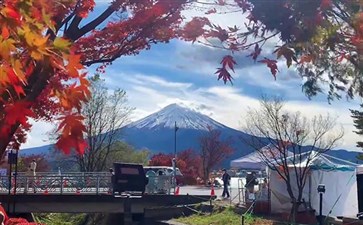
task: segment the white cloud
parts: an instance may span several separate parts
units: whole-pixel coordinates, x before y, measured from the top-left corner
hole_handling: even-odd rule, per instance
[[[129,97],[130,106],[137,107],[132,116],[132,120],[137,120],[159,110],[169,104],[174,103],[180,103],[195,109],[230,127],[237,129],[241,128],[244,122],[245,115],[249,108],[255,108],[259,106],[259,100],[242,94],[242,90],[238,88],[225,85],[195,88],[190,83],[174,82],[170,82],[158,76],[148,76],[139,74],[128,74],[128,77],[136,78],[133,81],[127,80],[134,83],[126,85],[125,89]],[[353,133],[354,128],[350,116],[349,108],[356,108],[357,102],[344,102],[346,101],[334,102],[331,106],[326,102],[321,103],[313,101],[286,101],[286,109],[293,111],[299,111],[304,115],[309,117],[313,115],[330,113],[333,116],[339,116],[338,123],[343,125],[345,132],[344,140],[339,148],[355,149],[355,142],[360,138]],[[36,146],[46,144],[43,140],[45,140],[44,133],[52,128],[49,124],[43,123],[36,123],[27,143],[24,147]],[[105,78],[107,83],[116,81],[113,76],[117,74],[109,74]],[[125,80],[119,79],[115,86],[120,85],[121,89]],[[116,75],[119,77],[126,77],[119,74]]]
[[[42,121],[38,121],[30,120],[30,122],[32,125],[32,129],[30,133],[28,134],[27,138],[27,142],[20,147],[23,148],[28,148],[33,147],[46,145],[52,142],[49,139],[49,133],[56,127],[51,123],[50,123]]]

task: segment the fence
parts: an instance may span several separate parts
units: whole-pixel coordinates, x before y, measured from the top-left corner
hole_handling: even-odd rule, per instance
[[[47,173],[39,172],[34,176],[23,173],[19,173],[15,176],[14,174],[9,180],[9,176],[0,176],[0,193],[22,194],[26,194],[30,192],[37,193],[37,192],[61,194],[74,193],[78,194],[83,193],[93,193],[97,194],[110,193],[111,183],[111,178],[110,174],[106,172],[80,173],[63,173],[65,174]]]
[[[0,193],[19,194],[35,193],[56,194],[111,194],[112,192],[111,176],[109,172],[84,172],[55,173],[39,172],[34,176],[23,173],[19,173],[15,176],[14,174],[9,180],[9,176],[0,176]],[[170,194],[173,186],[172,176],[161,175],[163,176],[148,176],[149,181],[146,187],[146,193],[151,194]]]

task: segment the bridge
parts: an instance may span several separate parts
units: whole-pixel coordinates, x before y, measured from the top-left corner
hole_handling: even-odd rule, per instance
[[[36,176],[30,176],[23,173],[19,173],[15,176],[10,177],[6,176],[0,176],[0,201],[8,212],[16,214],[23,213],[114,213],[126,215],[139,214],[144,215],[147,210],[176,206],[194,204],[211,200],[210,195],[174,195],[171,190],[172,186],[172,180],[170,176],[161,176],[149,177],[149,184],[147,185],[145,194],[135,193],[130,192],[113,194],[112,190],[110,173],[104,172],[98,172],[96,173],[37,173]]]

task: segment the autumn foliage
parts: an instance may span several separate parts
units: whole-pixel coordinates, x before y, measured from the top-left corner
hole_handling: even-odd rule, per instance
[[[182,151],[177,154],[177,158],[176,165],[179,169],[183,175],[182,179],[181,177],[181,181],[185,184],[196,184],[197,180],[198,179],[196,178],[201,176],[201,159],[196,152],[192,149],[189,149]],[[152,156],[149,162],[149,166],[172,166],[172,160],[175,156],[172,154],[159,153]]]
[[[86,66],[98,64],[98,72],[104,72],[106,66],[122,56],[138,54],[141,50],[150,48],[153,43],[167,42],[171,39],[185,34],[180,25],[182,21],[181,12],[188,0],[168,1],[140,0],[119,0],[111,1],[104,11],[89,18],[89,13],[95,9],[96,4],[94,0],[45,1],[41,0],[5,0],[0,2],[0,23],[1,27],[0,46],[0,156],[4,154],[6,148],[17,148],[26,141],[26,133],[32,128],[28,119],[51,121],[57,121],[59,135],[56,146],[68,154],[73,148],[81,154],[87,146],[83,136],[85,129],[80,111],[81,105],[90,97],[89,83],[86,77]]]
[[[200,156],[202,160],[201,163],[204,181],[208,181],[210,173],[212,169],[216,169],[224,160],[234,152],[234,149],[232,145],[233,140],[228,137],[226,138],[222,136],[222,131],[213,129],[210,127],[208,127],[208,131],[203,135],[199,137],[200,149]]]
[[[216,70],[217,77],[225,82],[231,81],[235,63],[233,55],[236,52],[243,52],[255,62],[265,64],[274,78],[278,77],[279,67],[284,64],[288,67],[294,66],[304,80],[303,90],[309,98],[320,92],[325,92],[324,84],[328,90],[328,99],[330,100],[341,97],[341,92],[345,92],[350,98],[356,95],[363,96],[363,84],[362,80],[363,62],[363,2],[359,0],[275,0],[271,1],[251,0],[219,0],[212,3],[199,3],[208,8],[205,12],[206,16],[218,14],[240,13],[241,19],[231,26],[222,28],[203,18],[194,19],[192,26],[188,27],[191,31],[200,28],[200,37],[193,36],[189,38],[205,45],[227,50],[231,53],[222,59],[221,67]]]

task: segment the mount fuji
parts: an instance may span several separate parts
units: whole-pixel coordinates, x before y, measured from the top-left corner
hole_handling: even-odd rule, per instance
[[[161,152],[166,153],[174,153],[175,135],[176,133],[176,142],[177,152],[190,148],[198,152],[200,151],[199,138],[208,131],[208,127],[220,131],[222,140],[228,138],[232,139],[232,147],[236,150],[229,158],[225,159],[221,166],[225,167],[229,167],[229,160],[241,157],[253,151],[252,148],[241,141],[241,137],[249,139],[250,135],[245,133],[228,127],[195,110],[176,104],[171,104],[157,112],[137,121],[133,122],[122,128],[119,139],[124,141],[138,149],[148,149],[153,154]],[[355,157],[359,154],[356,152],[352,152],[344,150],[334,150],[327,153],[329,154],[344,159],[356,162]],[[43,146],[27,149],[20,151],[22,155],[45,153],[52,149],[52,145]],[[175,125],[179,128],[175,134]]]
[[[150,115],[140,120],[134,122],[123,128],[122,133],[123,140],[132,145],[138,148],[147,148],[153,153],[163,152],[164,153],[174,153],[175,124],[177,127],[176,137],[177,147],[177,152],[190,148],[191,148],[198,152],[200,148],[199,142],[199,138],[208,131],[208,127],[214,130],[219,130],[221,133],[221,138],[224,139],[228,138],[232,139],[232,145],[235,149],[234,154],[227,160],[250,153],[253,149],[245,145],[240,141],[240,137],[243,136],[248,137],[249,135],[234,129],[228,127],[214,120],[207,116],[189,108],[187,108],[177,104],[171,104],[157,112]]]

